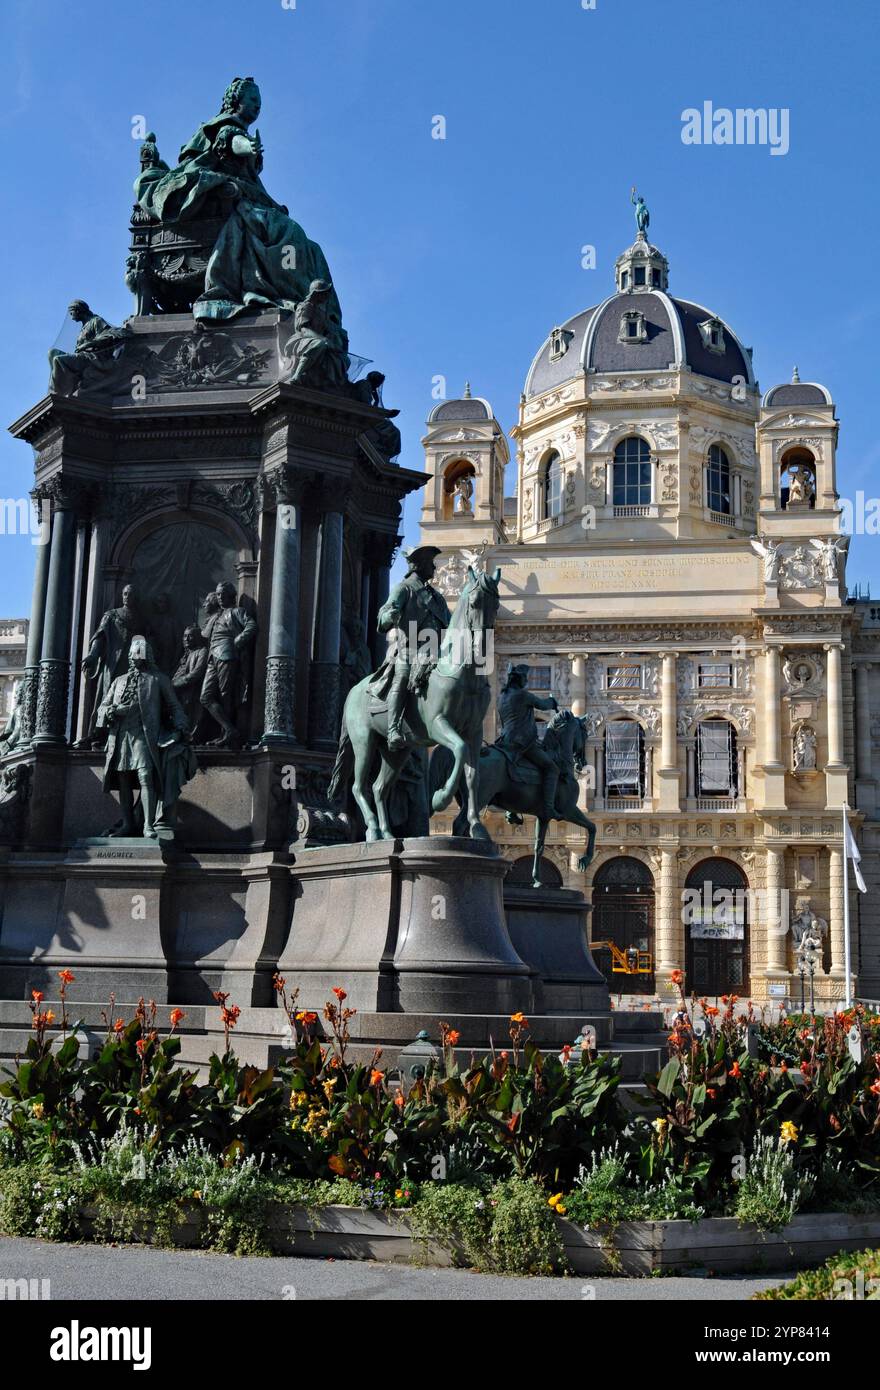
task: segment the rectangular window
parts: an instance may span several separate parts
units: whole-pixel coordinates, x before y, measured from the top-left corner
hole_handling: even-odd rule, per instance
[[[643,742],[641,726],[634,720],[614,720],[606,725],[605,738],[605,774],[606,794],[613,796],[641,796],[643,792]]]
[[[606,673],[606,689],[610,690],[617,689],[624,689],[641,690],[641,667],[637,664],[622,665],[608,666]]]
[[[645,267],[641,266],[634,267],[634,283],[637,285],[645,285],[646,281],[646,272]]]
[[[699,794],[707,796],[732,796],[736,794],[735,753],[732,735],[732,727],[726,720],[710,720],[698,724],[697,739]]]
[[[538,692],[549,691],[551,688],[551,669],[548,664],[547,666],[531,666],[529,672],[527,688],[533,691]]]
[[[723,662],[711,662],[698,664],[698,689],[724,689],[731,688],[733,683],[732,664]]]

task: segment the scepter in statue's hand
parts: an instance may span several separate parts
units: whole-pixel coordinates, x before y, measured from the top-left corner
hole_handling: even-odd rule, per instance
[[[264,159],[263,158],[264,151],[259,129],[255,127],[252,143],[254,155],[255,168],[258,173],[262,171]]]

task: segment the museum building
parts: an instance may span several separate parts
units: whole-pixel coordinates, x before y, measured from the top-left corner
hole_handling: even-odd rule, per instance
[[[818,919],[824,950],[814,983],[818,1001],[844,997],[843,804],[860,847],[867,895],[850,888],[853,973],[862,998],[880,996],[880,822],[877,818],[877,775],[880,770],[880,608],[849,598],[836,465],[838,422],[828,388],[794,377],[761,393],[748,350],[728,323],[706,308],[670,293],[667,257],[642,234],[616,261],[614,294],[551,328],[527,372],[516,427],[516,499],[503,497],[509,446],[491,403],[470,394],[434,406],[423,442],[430,481],[425,491],[420,540],[442,548],[437,581],[450,599],[458,593],[471,555],[503,571],[492,680],[496,696],[509,662],[529,663],[531,687],[583,717],[588,738],[580,804],[597,824],[596,854],[586,876],[576,870],[585,832],[553,821],[541,874],[547,883],[584,889],[592,901],[592,938],[641,951],[645,969],[626,986],[665,993],[672,970],[684,969],[687,988],[706,996],[732,992],[758,1000],[798,1000],[800,985],[790,921],[806,911]],[[531,860],[532,821],[516,827],[487,812],[493,835],[518,874]],[[734,901],[721,926],[716,913],[682,910],[696,888],[707,902]],[[496,737],[494,699],[485,738]]]

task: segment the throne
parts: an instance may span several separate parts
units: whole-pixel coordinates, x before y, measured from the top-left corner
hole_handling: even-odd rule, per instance
[[[191,220],[184,223],[161,223],[135,203],[130,222],[131,239],[125,279],[135,298],[137,315],[191,312],[194,300],[204,291],[206,268],[215,243],[225,220],[224,216]]]

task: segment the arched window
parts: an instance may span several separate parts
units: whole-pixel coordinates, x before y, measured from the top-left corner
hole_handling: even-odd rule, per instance
[[[709,448],[707,474],[707,501],[709,509],[715,512],[727,515],[732,513],[731,496],[731,476],[730,465],[727,455],[721,446],[714,444]]]
[[[630,436],[620,441],[614,449],[612,476],[612,499],[614,507],[649,506],[652,499],[650,449],[648,444],[642,437]]]
[[[542,504],[542,516],[545,520],[560,516],[563,509],[563,473],[560,455],[554,451],[549,454],[542,465],[541,478]]]
[[[736,798],[738,792],[737,742],[735,729],[729,721],[719,718],[703,720],[697,725],[697,796]]]
[[[612,719],[605,726],[605,787],[606,797],[644,797],[645,783],[644,731],[637,721],[629,719]]]

